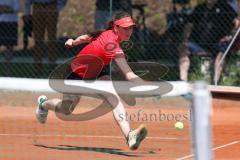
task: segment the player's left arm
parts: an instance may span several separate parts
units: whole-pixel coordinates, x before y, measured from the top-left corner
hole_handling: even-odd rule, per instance
[[[93,40],[92,39],[89,35],[85,34],[87,35],[82,35],[76,38],[73,42],[73,46],[77,46],[84,43],[89,43]]]
[[[65,46],[67,47],[71,47],[78,46],[85,43],[89,43],[93,40],[92,39],[89,35],[85,34],[87,35],[82,35],[76,38],[75,40],[70,38],[71,39],[69,39],[65,42]]]
[[[231,7],[232,6],[228,6],[226,9],[226,13],[229,13],[229,17],[228,17],[232,24],[232,28],[231,33],[230,33],[227,35],[221,38],[220,42],[229,42],[233,37],[233,35],[235,35],[237,31],[237,30],[240,26],[240,23],[238,15]]]
[[[240,22],[239,17],[236,17],[236,19],[235,17],[233,21],[234,25],[234,29],[238,29],[240,26]]]

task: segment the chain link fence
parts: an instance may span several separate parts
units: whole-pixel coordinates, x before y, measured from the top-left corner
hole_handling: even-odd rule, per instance
[[[239,78],[240,76],[240,37],[236,34],[239,26],[239,22],[237,18],[238,6],[237,0],[216,0],[216,2],[208,0],[151,0],[147,1],[141,0],[95,0],[89,1],[71,0],[58,2],[49,0],[45,3],[38,2],[27,4],[28,0],[10,0],[6,2],[0,2],[0,38],[1,42],[0,59],[0,76],[20,77],[47,78],[57,65],[61,64],[78,53],[83,46],[76,47],[70,50],[65,48],[64,44],[66,40],[98,29],[105,29],[108,18],[118,10],[123,10],[130,13],[133,17],[137,25],[132,36],[130,48],[125,46],[125,52],[130,62],[141,62],[146,61],[157,62],[166,65],[170,70],[163,79],[168,80],[194,80],[205,79],[210,83],[214,83],[214,77],[218,80],[216,73],[219,69],[215,65],[216,57],[220,58],[227,53],[227,55],[224,61],[223,70],[219,79],[219,84],[239,86],[240,82]]]

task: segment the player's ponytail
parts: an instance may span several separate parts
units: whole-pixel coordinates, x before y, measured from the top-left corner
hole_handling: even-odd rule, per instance
[[[91,38],[92,36],[93,41],[94,40],[101,35],[101,33],[107,30],[109,30],[113,29],[114,20],[115,21],[121,19],[121,18],[130,17],[130,16],[127,12],[121,11],[117,11],[113,16],[112,21],[111,19],[108,23],[108,27],[104,30],[98,30],[94,32],[89,33],[88,36],[89,34]]]

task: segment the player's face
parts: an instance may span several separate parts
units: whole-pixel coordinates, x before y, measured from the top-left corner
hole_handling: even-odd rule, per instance
[[[133,26],[128,27],[124,27],[124,28],[120,26],[117,27],[117,32],[121,40],[124,41],[129,40],[133,32]]]

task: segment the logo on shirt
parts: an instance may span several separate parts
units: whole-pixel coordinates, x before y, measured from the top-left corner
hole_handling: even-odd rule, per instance
[[[116,49],[117,48],[117,44],[113,42],[110,42],[108,43],[104,46],[104,50],[108,52],[110,52]]]

